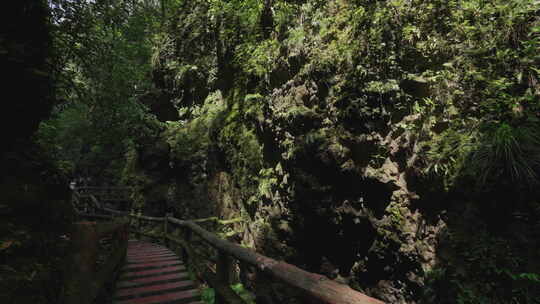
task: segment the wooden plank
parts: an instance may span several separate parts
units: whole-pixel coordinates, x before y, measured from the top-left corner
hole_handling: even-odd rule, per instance
[[[168,260],[173,258],[178,259],[176,255],[172,254],[167,254],[169,255],[152,256],[148,257],[132,257],[127,259],[126,262],[129,263],[139,263],[147,261],[149,262],[153,261]]]
[[[141,249],[135,248],[137,249],[130,248],[130,253],[127,254],[130,256],[144,255],[151,254],[157,254],[172,253],[172,251],[168,249],[161,249],[153,248],[155,249],[149,248]]]
[[[147,244],[142,244],[142,242],[138,240],[137,240],[130,243],[130,248],[134,250],[148,248],[166,248],[158,244],[143,242]]]
[[[174,279],[189,278],[189,275],[186,273],[175,273],[171,274],[161,275],[156,276],[141,278],[137,278],[121,281],[118,282],[118,286],[122,287],[124,286],[128,286],[139,285],[145,283],[150,283],[160,281],[165,281]]]
[[[164,221],[165,217],[154,217],[139,215],[130,215],[132,214],[128,215],[133,218],[141,219],[143,220],[155,222],[160,222]]]
[[[173,282],[165,283],[158,285],[153,285],[138,287],[122,289],[117,291],[115,295],[116,298],[124,296],[139,295],[150,292],[162,291],[166,291],[171,289],[184,288],[194,286],[193,282],[189,281],[181,281],[177,282]]]
[[[146,263],[134,264],[129,264],[125,266],[125,269],[128,270],[136,268],[161,268],[165,266],[179,265],[182,264],[179,260],[175,260],[171,261],[153,262]]]
[[[129,215],[129,212],[121,211],[119,211],[105,207],[102,207],[101,209],[107,212],[119,215],[125,216]]]
[[[132,253],[128,253],[128,257],[146,256],[151,255],[164,255],[171,254],[175,253],[169,250],[147,250],[145,251],[136,251]],[[132,250],[133,252],[133,249],[129,249]]]
[[[128,254],[128,256],[135,256],[140,255],[155,254],[168,253],[172,253],[169,249],[165,248],[145,248],[143,249],[135,249],[135,251],[133,252]]]
[[[177,272],[186,271],[186,269],[184,265],[176,265],[178,266],[173,266],[155,269],[136,271],[126,272],[121,275],[120,279],[122,280],[123,276],[124,277],[143,276],[155,274],[170,273]]]
[[[132,260],[127,261],[127,264],[136,266],[139,265],[146,263],[164,262],[169,261],[178,261],[178,258],[175,256],[167,256],[169,257],[154,258],[148,259],[134,260],[136,261]]]
[[[165,253],[163,254],[144,255],[140,256],[128,256],[127,259],[128,262],[138,262],[150,259],[156,259],[163,258],[176,257],[176,255],[172,253]]]
[[[163,247],[159,246],[149,246],[145,247],[139,246],[130,246],[130,253],[132,254],[142,252],[161,251],[170,251],[170,249],[168,248]]]
[[[88,213],[77,212],[77,215],[84,218],[96,219],[100,219],[111,220],[115,217],[108,215],[92,214]]]

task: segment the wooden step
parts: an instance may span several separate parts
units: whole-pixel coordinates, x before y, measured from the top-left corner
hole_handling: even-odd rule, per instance
[[[198,301],[200,298],[199,294],[197,290],[188,290],[184,291],[179,291],[149,296],[138,297],[125,300],[115,301],[115,303],[122,304],[151,304],[168,303],[174,301],[174,303],[190,303],[193,301]]]
[[[150,293],[158,291],[168,291],[178,289],[180,290],[191,289],[194,287],[193,283],[190,281],[179,281],[177,282],[173,282],[165,283],[158,285],[150,285],[131,288],[127,288],[119,290],[115,295],[116,299],[117,298],[136,295],[141,296],[147,293]]]
[[[167,254],[171,254],[174,253],[170,250],[156,249],[154,250],[138,250],[134,253],[127,254],[128,257],[135,257],[151,255]]]
[[[173,266],[161,268],[144,270],[140,271],[127,271],[123,273],[120,277],[120,279],[126,277],[141,276],[152,275],[169,273],[178,272],[186,272],[186,270],[185,266],[181,265],[177,266]]]
[[[153,257],[134,259],[128,259],[126,262],[131,265],[131,264],[135,265],[137,264],[141,264],[153,262],[158,262],[174,260],[178,260],[178,257],[174,256],[175,255],[171,255],[169,256]]]
[[[190,280],[185,266],[173,252],[166,248],[159,245],[130,240],[128,248],[126,263],[122,269],[121,274],[117,282],[114,297],[114,303],[125,304],[129,303],[140,304],[201,304],[199,291],[196,288],[196,284]]]
[[[189,281],[189,276],[184,276],[186,277],[174,277],[166,279],[155,280],[151,281],[137,282],[131,281],[125,281],[117,282],[116,286],[117,290],[128,288],[142,287],[143,286],[158,285],[168,283],[183,281]]]
[[[134,269],[153,268],[162,268],[168,266],[178,265],[182,265],[182,263],[178,260],[169,260],[167,261],[146,262],[145,262],[133,264],[127,264],[124,268],[124,270],[128,270],[130,271]]]

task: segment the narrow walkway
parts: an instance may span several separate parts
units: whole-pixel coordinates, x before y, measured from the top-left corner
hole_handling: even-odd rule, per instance
[[[129,240],[128,246],[126,262],[116,285],[116,290],[113,303],[120,304],[177,304],[202,304],[199,293],[193,281],[190,280],[186,268],[175,254],[167,248],[153,243],[139,241],[137,240]]]

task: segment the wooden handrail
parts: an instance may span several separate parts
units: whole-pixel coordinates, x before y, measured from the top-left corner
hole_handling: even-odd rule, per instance
[[[113,220],[114,218],[114,216],[108,215],[99,214],[89,213],[77,213],[78,216],[89,219],[98,219],[109,220]]]
[[[242,218],[237,218],[226,220],[219,219],[218,217],[208,217],[210,218],[206,218],[191,220],[191,221],[195,223],[212,222],[216,222],[220,224],[230,224],[240,222],[244,221],[243,220]]]
[[[129,187],[116,186],[108,187],[90,186],[83,186],[75,188],[78,190],[133,190],[131,189],[133,188]]]
[[[260,254],[252,250],[223,239],[199,226],[198,223],[213,221],[223,224],[237,223],[241,219],[221,220],[216,217],[194,220],[180,220],[168,215],[164,217],[153,217],[119,211],[102,207],[97,203],[98,209],[115,214],[137,219],[140,227],[141,220],[163,223],[163,234],[151,234],[136,229],[137,233],[154,238],[173,241],[183,247],[185,263],[188,257],[193,257],[195,252],[191,247],[191,235],[194,234],[218,252],[217,267],[217,275],[210,272],[203,273],[205,280],[218,292],[217,303],[227,303],[238,304],[244,302],[240,298],[231,294],[228,272],[230,268],[229,258],[233,257],[240,262],[256,268],[261,277],[267,277],[276,279],[281,282],[300,291],[315,303],[328,304],[385,304],[381,301],[373,298],[351,288],[347,285],[338,283],[322,275],[309,272],[282,261],[278,261]],[[178,239],[170,234],[167,225],[170,223],[183,228],[186,234],[185,241]]]
[[[142,219],[147,221],[156,222],[163,222],[165,218],[163,217],[155,217],[139,215],[130,215],[130,217],[133,217],[138,219]]]
[[[85,187],[77,187],[75,192],[80,196],[78,197],[84,197],[97,196],[103,201],[124,201],[129,200],[131,192],[134,190],[130,187],[98,187],[89,186]]]
[[[129,214],[129,212],[121,211],[119,211],[105,207],[102,207],[101,209],[112,214],[120,216],[128,216]]]
[[[234,257],[240,261],[247,263],[255,267],[260,271],[278,279],[288,285],[298,289],[322,303],[367,304],[383,303],[383,302],[367,296],[350,288],[349,286],[335,282],[321,275],[308,272],[288,263],[278,261],[259,254],[251,250],[217,237],[191,221],[184,221],[173,218],[169,218],[170,222],[189,229],[198,235],[210,245],[219,251],[224,252]]]

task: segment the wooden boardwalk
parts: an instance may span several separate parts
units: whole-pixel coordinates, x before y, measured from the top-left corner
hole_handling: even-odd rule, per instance
[[[190,280],[187,270],[177,256],[167,248],[157,244],[135,240],[129,240],[126,261],[117,283],[113,303],[122,304],[126,304],[130,303],[137,304],[202,304],[199,292],[194,282]]]
[[[73,189],[73,204],[78,215],[82,219],[103,219],[109,221],[102,223],[91,221],[77,221],[72,228],[72,248],[68,263],[61,302],[69,304],[92,304],[105,287],[107,281],[121,265],[126,255],[127,259],[116,285],[113,303],[164,304],[202,304],[200,295],[195,283],[191,281],[185,267],[176,255],[166,247],[148,242],[128,239],[130,231],[155,239],[168,240],[181,247],[192,261],[201,255],[193,249],[193,241],[203,242],[210,246],[217,254],[218,259],[209,259],[203,269],[196,269],[216,292],[216,296],[220,303],[246,303],[231,287],[231,274],[240,275],[235,268],[232,274],[231,263],[238,263],[256,269],[256,285],[257,298],[272,300],[272,289],[264,286],[276,281],[301,293],[309,303],[360,304],[384,304],[384,302],[368,296],[346,285],[333,281],[322,275],[309,272],[283,261],[278,261],[241,246],[202,228],[198,223],[209,222],[225,225],[243,222],[242,218],[223,220],[216,217],[202,219],[184,220],[176,218],[169,212],[162,217],[145,216],[139,213],[116,210],[104,206],[92,193],[100,194],[102,200],[107,200],[107,195],[114,191],[92,187]],[[97,253],[100,248],[97,241],[111,236],[112,252],[101,268],[95,269]],[[156,232],[148,233],[141,229],[143,223],[150,223]],[[179,228],[184,234],[184,238],[178,237]]]

